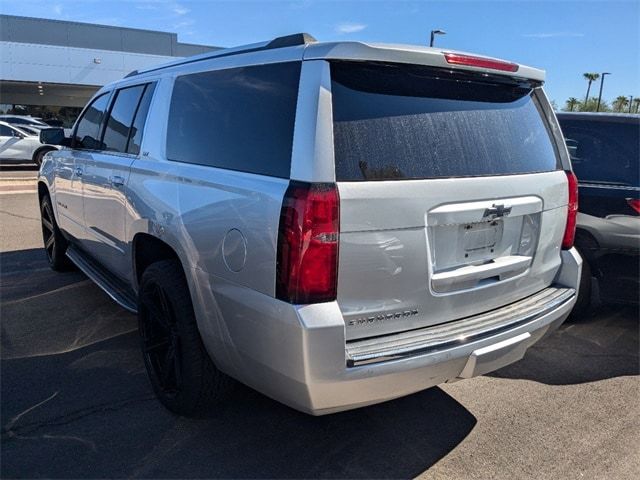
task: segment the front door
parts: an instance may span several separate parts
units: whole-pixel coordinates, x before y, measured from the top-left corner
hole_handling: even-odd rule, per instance
[[[101,150],[93,153],[86,163],[83,177],[84,223],[88,240],[86,247],[88,252],[113,274],[125,280],[130,276],[131,268],[125,225],[127,203],[126,190],[130,167],[139,152],[139,143],[152,89],[148,85],[142,84],[117,90],[106,120],[101,142]]]
[[[17,130],[7,125],[0,125],[0,160],[25,160],[29,159],[33,149],[32,146],[34,142],[25,139],[25,135]]]
[[[95,98],[85,109],[77,120],[73,136],[71,148],[61,150],[56,156],[56,178],[55,182],[56,198],[56,210],[58,214],[58,222],[61,228],[75,238],[80,246],[84,248],[89,240],[84,227],[83,177],[87,162],[91,160],[92,156],[100,150],[100,133],[111,93],[105,93]]]

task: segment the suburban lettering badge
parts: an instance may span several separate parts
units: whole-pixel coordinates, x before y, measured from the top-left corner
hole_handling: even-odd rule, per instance
[[[370,316],[356,318],[348,321],[348,326],[361,326],[395,319],[406,318],[414,316],[418,314],[418,309],[412,309],[408,310],[401,311],[384,314],[378,314]]]

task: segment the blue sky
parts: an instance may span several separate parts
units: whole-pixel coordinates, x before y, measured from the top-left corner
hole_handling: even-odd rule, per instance
[[[2,13],[177,32],[181,42],[226,46],[255,42],[294,32],[307,31],[320,40],[354,40],[422,44],[426,44],[431,29],[440,28],[448,34],[437,39],[437,46],[486,54],[542,68],[547,71],[547,89],[549,96],[561,106],[568,97],[584,98],[587,82],[581,77],[584,72],[613,72],[605,81],[604,98],[611,100],[619,95],[640,96],[640,0],[622,1],[421,1],[332,1],[310,0],[270,1],[180,1],[160,0],[118,1],[17,0],[0,2]]]

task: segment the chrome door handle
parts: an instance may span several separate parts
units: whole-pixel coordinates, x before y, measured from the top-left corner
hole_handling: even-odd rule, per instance
[[[120,187],[124,185],[124,178],[120,176],[111,176],[110,178],[110,182],[112,186],[116,187]]]
[[[83,175],[83,171],[82,167],[76,167],[75,170],[75,175],[80,177],[81,176]]]

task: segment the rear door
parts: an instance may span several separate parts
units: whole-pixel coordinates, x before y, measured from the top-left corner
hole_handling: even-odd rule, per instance
[[[558,144],[543,108],[546,101],[538,85],[520,79],[408,65],[335,62],[331,64],[336,179],[341,201],[338,301],[346,322],[348,339],[362,338],[442,323],[500,307],[532,294],[551,284],[560,263],[560,246],[566,223],[567,181],[560,162]]]

